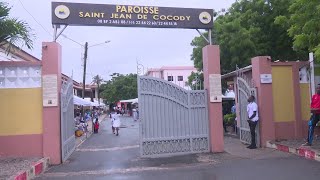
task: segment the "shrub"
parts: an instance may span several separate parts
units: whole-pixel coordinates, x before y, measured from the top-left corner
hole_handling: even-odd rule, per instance
[[[225,124],[231,126],[235,124],[235,122],[236,114],[226,114],[225,116],[224,114],[224,119],[223,119]]]

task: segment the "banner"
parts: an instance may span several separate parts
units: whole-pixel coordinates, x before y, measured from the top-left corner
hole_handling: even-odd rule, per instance
[[[58,2],[52,2],[52,24],[58,25],[89,26],[104,26],[127,27],[165,28],[174,28],[197,29],[212,29],[213,25],[213,10],[211,9],[174,8],[167,7],[145,6],[117,5],[97,4],[74,3]]]

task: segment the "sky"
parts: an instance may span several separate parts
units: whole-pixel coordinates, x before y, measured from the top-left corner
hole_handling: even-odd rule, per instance
[[[192,66],[191,56],[192,50],[191,42],[194,37],[199,35],[196,30],[176,29],[135,28],[111,27],[68,26],[62,34],[83,45],[87,42],[91,45],[98,44],[107,41],[111,41],[110,43],[88,48],[88,58],[86,82],[91,82],[93,76],[99,75],[105,80],[110,79],[110,74],[115,73],[127,74],[130,73],[137,73],[137,59],[143,66],[145,71],[149,68],[156,68],[164,66]],[[51,22],[51,0],[3,0],[12,6],[10,16],[27,22],[32,29],[32,32],[35,36],[33,50],[23,49],[37,58],[41,59],[41,42],[51,42],[53,39],[53,30]],[[235,0],[67,0],[60,0],[60,2],[68,2],[91,3],[104,4],[135,5],[171,7],[215,9],[217,11],[230,7]],[[62,46],[62,72],[67,75],[78,81],[82,81],[83,63],[82,59],[84,50],[82,46],[60,35],[58,41]]]

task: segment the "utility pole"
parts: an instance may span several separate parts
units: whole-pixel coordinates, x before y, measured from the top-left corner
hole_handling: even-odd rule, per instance
[[[84,61],[83,76],[83,86],[82,97],[84,100],[85,94],[85,87],[86,73],[87,56],[88,50],[88,42],[85,43],[84,56]]]
[[[100,107],[100,87],[101,79],[99,75],[96,76],[98,77],[97,81],[98,95],[97,93],[98,103]]]

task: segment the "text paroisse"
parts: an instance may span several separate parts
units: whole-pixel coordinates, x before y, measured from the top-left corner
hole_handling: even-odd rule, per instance
[[[112,19],[125,19],[129,20],[133,19],[133,16],[136,16],[137,19],[146,20],[150,17],[154,20],[171,21],[190,21],[191,16],[185,16],[165,15],[160,15],[159,12],[159,8],[157,7],[136,6],[131,6],[117,5],[116,6],[115,12],[109,14],[104,12],[86,12],[80,11],[79,13],[79,17],[82,18],[102,18],[102,19],[108,16]]]

